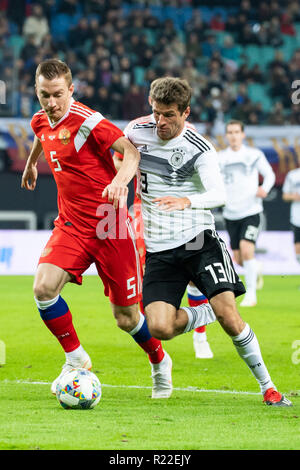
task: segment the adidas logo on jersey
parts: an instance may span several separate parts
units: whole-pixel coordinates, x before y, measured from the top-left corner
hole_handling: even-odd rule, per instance
[[[49,135],[48,137],[51,141],[55,139],[56,137],[56,135]]]

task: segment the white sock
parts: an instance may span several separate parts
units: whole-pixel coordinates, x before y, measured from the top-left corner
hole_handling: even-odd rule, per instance
[[[252,259],[243,261],[243,265],[245,272],[245,279],[246,289],[247,293],[254,295],[256,295],[256,286],[258,271],[257,266],[257,262],[255,258]]]
[[[276,389],[271,379],[262,357],[258,341],[254,333],[247,323],[244,329],[239,335],[231,338],[235,346],[238,353],[248,366],[255,377],[260,387],[262,394],[264,394],[266,390],[272,387]]]
[[[138,324],[128,333],[132,336],[133,336],[140,331],[141,328],[144,323],[145,319],[145,317],[140,311],[139,313],[139,319]]]
[[[73,351],[69,352],[65,352],[66,359],[68,363],[73,364],[73,362],[75,366],[76,362],[80,361],[85,353],[85,351],[81,345],[78,348]]]
[[[216,321],[216,317],[210,304],[204,304],[194,307],[181,307],[181,309],[185,310],[188,316],[188,320],[185,328],[183,333],[186,333],[198,327],[206,325],[212,323]]]
[[[189,284],[188,283],[187,289],[187,293],[190,295],[198,297],[203,295],[201,291],[195,286],[193,286]]]
[[[59,295],[56,296],[56,297],[50,300],[42,301],[41,301],[34,297],[34,299],[38,308],[41,310],[45,310],[49,307],[53,305],[58,301],[59,297]]]
[[[206,332],[200,332],[194,331],[193,335],[195,340],[198,342],[203,342],[207,341],[207,336]]]

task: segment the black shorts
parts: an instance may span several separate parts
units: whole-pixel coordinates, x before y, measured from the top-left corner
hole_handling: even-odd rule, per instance
[[[239,249],[239,245],[241,240],[246,240],[251,242],[255,244],[259,233],[260,219],[260,213],[237,220],[233,220],[225,219],[226,228],[228,232],[230,240],[230,244],[233,251]]]
[[[164,301],[179,308],[188,283],[192,281],[205,296],[209,299],[224,291],[231,291],[237,296],[244,294],[245,290],[244,286],[234,269],[230,255],[228,252],[224,241],[220,239],[216,231],[206,230],[197,236],[197,241],[202,237],[203,244],[197,249],[191,249],[189,244],[182,245],[177,248],[154,253],[146,252],[146,266],[143,281],[143,303],[144,307],[153,302],[158,301]]]
[[[296,226],[291,224],[292,229],[294,236],[294,243],[300,243],[300,227]]]

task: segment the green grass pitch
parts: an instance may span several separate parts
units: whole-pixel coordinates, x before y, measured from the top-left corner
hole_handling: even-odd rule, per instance
[[[64,354],[57,342],[41,321],[33,299],[31,276],[9,277],[1,276],[0,281],[1,300],[0,315],[0,337],[6,348],[6,364],[0,367],[0,449],[77,449],[122,450],[249,449],[300,449],[299,425],[300,421],[300,327],[300,303],[299,276],[266,276],[264,289],[258,293],[258,307],[240,309],[242,316],[251,326],[258,337],[265,362],[278,389],[286,394],[293,402],[293,408],[277,408],[264,406],[256,381],[247,367],[239,357],[230,339],[222,330],[219,324],[210,325],[206,330],[215,358],[206,360],[195,359],[191,332],[163,344],[173,359],[173,374],[174,392],[169,400],[152,400],[150,369],[146,355],[127,334],[117,328],[111,312],[108,300],[104,297],[102,285],[97,277],[86,275],[83,286],[67,285],[62,294],[69,305],[81,342],[92,358],[94,371],[101,381],[103,394],[99,404],[94,410],[64,410],[50,393],[50,383],[58,374],[64,361]]]

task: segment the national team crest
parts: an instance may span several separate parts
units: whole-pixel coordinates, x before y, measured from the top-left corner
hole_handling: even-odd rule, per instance
[[[184,151],[180,149],[173,149],[174,152],[171,156],[169,160],[169,162],[172,166],[174,168],[179,168],[182,166],[184,158]]]
[[[59,133],[59,139],[62,144],[67,145],[70,141],[71,133],[68,129],[64,128]]]

